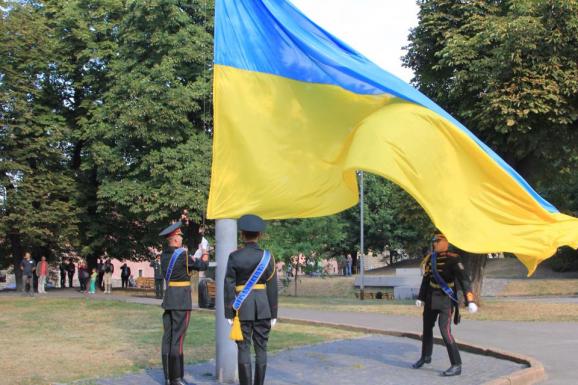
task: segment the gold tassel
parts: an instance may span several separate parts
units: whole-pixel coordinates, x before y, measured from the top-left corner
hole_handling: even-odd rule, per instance
[[[231,339],[235,341],[243,341],[243,337],[241,327],[240,321],[238,315],[235,315],[234,319],[233,320],[233,324],[231,329],[230,338]]]

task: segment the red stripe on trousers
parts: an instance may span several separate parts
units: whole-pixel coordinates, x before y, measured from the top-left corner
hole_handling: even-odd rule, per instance
[[[186,331],[188,328],[189,323],[190,319],[190,311],[187,311],[186,317],[185,326],[180,338],[179,347],[179,351],[182,356],[183,353],[183,340],[186,333]]]
[[[453,337],[451,334],[451,330],[450,328],[451,324],[452,312],[451,308],[448,310],[449,314],[447,325],[447,333],[450,340],[450,343],[453,343],[454,341]]]

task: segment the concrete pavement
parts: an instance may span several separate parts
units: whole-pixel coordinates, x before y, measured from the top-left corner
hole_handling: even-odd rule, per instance
[[[419,356],[420,348],[419,342],[405,338],[376,335],[368,335],[357,339],[343,340],[291,349],[270,355],[266,383],[270,385],[350,385],[369,384],[392,385],[466,385],[481,384],[524,367],[509,361],[467,353],[463,353],[464,370],[461,376],[450,378],[441,377],[439,373],[449,367],[445,348],[436,346],[433,362],[418,371],[408,366]],[[158,385],[163,383],[162,370],[154,369],[131,375],[114,378],[100,379],[75,383],[75,385],[93,384],[98,385]],[[185,380],[198,385],[218,385],[213,378],[214,362],[186,366]]]
[[[458,342],[463,342],[531,356],[542,362],[546,370],[548,378],[543,384],[552,385],[578,385],[578,324],[567,322],[523,322],[501,321],[483,321],[463,320],[457,327],[453,327],[453,334]],[[332,312],[306,309],[280,308],[280,318],[299,319],[322,322],[337,323],[384,330],[407,331],[422,333],[421,319],[416,317],[392,316],[373,313]],[[439,332],[436,327],[435,332],[439,337]]]

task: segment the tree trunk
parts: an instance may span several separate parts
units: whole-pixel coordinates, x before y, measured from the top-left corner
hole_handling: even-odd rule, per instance
[[[472,290],[476,302],[479,306],[481,302],[482,287],[483,283],[484,270],[487,262],[487,254],[482,254],[464,253],[463,258],[465,269],[471,280]]]
[[[20,269],[20,265],[23,257],[23,251],[21,241],[20,234],[16,232],[17,233],[10,233],[9,237],[11,244],[12,254],[13,260],[14,272],[16,280],[16,287],[17,291],[22,290],[22,273]]]

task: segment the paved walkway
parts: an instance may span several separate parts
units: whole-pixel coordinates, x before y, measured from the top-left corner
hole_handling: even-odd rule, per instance
[[[420,344],[416,341],[405,338],[371,335],[357,339],[337,341],[287,350],[270,356],[269,361],[266,383],[270,385],[349,385],[368,384],[391,385],[418,385],[422,384],[437,385],[469,385],[478,384],[523,368],[523,366],[511,362],[488,357],[464,353],[463,358],[466,369],[461,376],[449,379],[439,376],[440,371],[447,369],[448,363],[444,348],[436,346],[436,355],[432,363],[419,370],[409,368],[408,363],[412,362],[419,354]],[[117,378],[101,379],[94,381],[74,383],[76,385],[86,384],[107,385],[155,385],[162,384],[162,371],[157,369]],[[203,364],[187,366],[185,380],[198,385],[214,385],[218,383],[213,380],[214,362],[208,362]]]
[[[548,378],[543,384],[552,385],[578,385],[578,323],[564,322],[523,322],[501,321],[482,321],[464,320],[461,324],[453,329],[455,337],[459,341],[534,357],[544,364]],[[416,317],[388,316],[372,313],[331,312],[302,309],[280,308],[280,318],[294,318],[324,322],[341,323],[386,330],[421,332],[421,319]],[[445,354],[438,350],[439,354]]]
[[[542,384],[551,385],[574,385],[578,383],[578,324],[567,322],[522,322],[500,321],[480,321],[464,320],[459,326],[454,328],[454,334],[459,341],[531,356],[542,362],[549,378]],[[282,308],[279,315],[281,319],[296,319],[343,324],[377,329],[398,331],[421,332],[421,319],[416,317],[389,316],[373,313],[333,312],[305,309]],[[438,377],[425,370],[417,371],[408,369],[407,365],[415,360],[419,353],[419,342],[403,338],[400,342],[391,341],[393,346],[404,347],[394,351],[382,351],[382,364],[388,368],[387,373],[395,373],[403,377],[403,384],[413,384],[406,381],[406,376],[421,376],[421,373],[429,373],[427,382],[423,377],[419,383],[436,383]],[[122,300],[135,303],[160,304],[160,300],[149,298],[96,295],[97,299]],[[447,354],[443,348],[436,346],[432,370],[439,371],[448,366]],[[460,378],[470,378],[468,373],[475,373],[478,359],[487,358],[477,355],[469,359],[464,352],[464,374]],[[202,373],[212,373],[211,363],[190,367],[196,382],[208,377]],[[283,360],[288,351],[277,355],[272,361],[269,379],[277,381],[286,381],[282,378],[276,378],[274,360]],[[382,350],[390,343],[384,344],[382,338],[388,339],[395,337],[369,336],[367,344],[378,343]],[[131,385],[138,382],[130,382],[130,375],[120,381],[102,382],[102,384]],[[310,372],[312,367],[322,372],[330,370],[330,361],[325,358],[326,365],[312,366],[306,371]],[[81,294],[68,291],[51,293],[47,295],[81,296]],[[367,382],[388,384],[385,373],[383,378],[372,375],[373,381]],[[338,371],[337,379],[347,381],[346,371]],[[350,382],[335,382],[333,377],[330,385],[347,384]],[[374,365],[371,360],[381,360],[377,358],[365,357],[370,361],[365,365]],[[297,351],[301,349],[295,349],[297,357],[308,357]],[[161,374],[153,370],[151,380]],[[443,383],[461,384],[452,379]],[[325,344],[327,350],[337,345]],[[284,384],[293,382],[269,382],[273,384]],[[349,367],[340,361],[341,369]],[[207,378],[202,384],[212,384]],[[462,382],[470,385],[481,382]],[[349,358],[357,356],[352,351]],[[312,384],[323,384],[323,382],[313,382]],[[147,385],[146,381],[137,383]],[[339,356],[330,356],[332,360]],[[313,346],[302,349],[313,349]],[[361,377],[355,375],[354,380]],[[364,383],[362,380],[354,383]]]

